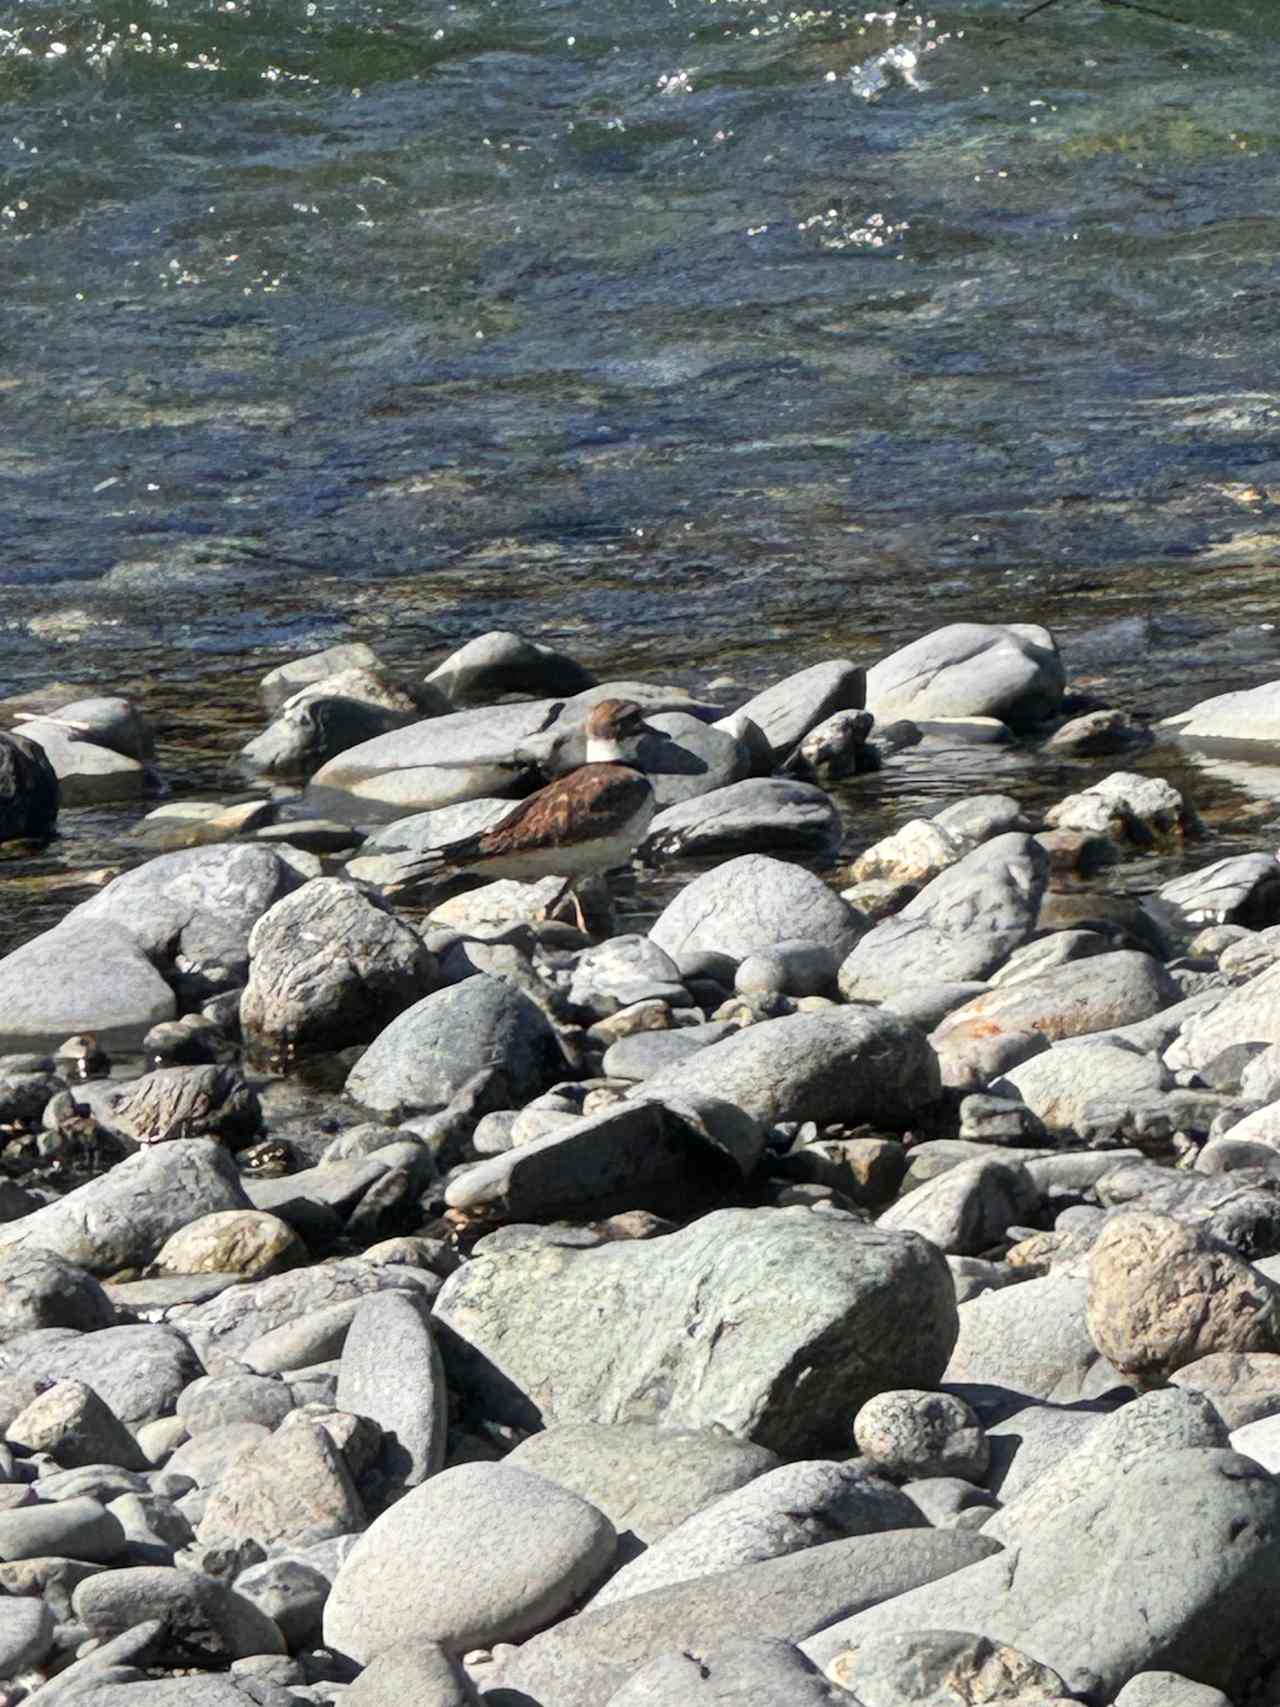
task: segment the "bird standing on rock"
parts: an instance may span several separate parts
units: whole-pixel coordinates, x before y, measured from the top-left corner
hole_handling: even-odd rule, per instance
[[[574,885],[584,877],[626,864],[645,836],[655,810],[654,790],[648,776],[630,761],[629,750],[650,731],[637,702],[607,698],[594,707],[586,722],[586,762],[516,804],[508,815],[489,828],[429,851],[398,881],[397,888],[423,877],[444,877],[467,870],[495,878],[534,880],[548,876],[564,877],[564,886],[547,910],[548,916],[568,894],[572,896],[580,925],[584,922]]]

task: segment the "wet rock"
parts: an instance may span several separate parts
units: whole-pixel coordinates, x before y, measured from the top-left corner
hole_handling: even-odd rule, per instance
[[[375,651],[363,642],[341,643],[317,653],[290,660],[267,673],[260,681],[260,692],[268,711],[274,711],[299,690],[346,670],[380,671],[383,667]]]
[[[381,1431],[380,1466],[390,1488],[414,1487],[439,1471],[444,1465],[448,1417],[444,1369],[430,1325],[427,1305],[413,1295],[387,1292],[360,1301],[343,1347],[336,1394],[338,1408],[372,1419]]]
[[[1163,779],[1118,771],[1095,783],[1081,793],[1067,797],[1048,811],[1044,818],[1049,828],[1105,837],[1143,847],[1155,845],[1180,845],[1184,839],[1197,833],[1200,827],[1194,809],[1178,790]]]
[[[241,764],[253,773],[303,781],[323,764],[353,746],[404,726],[423,714],[448,709],[443,696],[431,696],[433,703],[423,703],[424,694],[410,694],[377,669],[354,667],[300,687],[280,705],[267,729],[241,748]]]
[[[989,1452],[982,1426],[966,1402],[954,1394],[909,1389],[884,1391],[864,1403],[854,1421],[854,1438],[861,1453],[876,1468],[896,1478],[954,1477],[980,1483],[988,1470]]]
[[[931,632],[875,664],[866,675],[866,704],[880,726],[900,719],[995,716],[1015,728],[1027,727],[1053,714],[1062,702],[1065,677],[1055,643],[1048,630],[1029,624],[1001,626],[959,622]]]
[[[371,1526],[339,1571],[325,1610],[324,1631],[326,1644],[364,1664],[404,1638],[427,1636],[453,1651],[520,1639],[556,1618],[600,1580],[617,1548],[614,1527],[601,1512],[561,1487],[506,1464],[473,1463],[454,1467],[409,1493]]]
[[[1215,1352],[1280,1352],[1280,1290],[1235,1253],[1209,1241],[1195,1229],[1159,1215],[1134,1213],[1110,1221],[1090,1253],[1087,1324],[1094,1343],[1116,1368],[1143,1381],[1164,1380],[1178,1368]]]
[[[838,811],[827,792],[811,784],[778,778],[763,777],[743,779],[676,803],[655,814],[640,852],[648,859],[749,853],[753,851],[822,852],[836,847],[842,830]]]
[[[1046,749],[1053,753],[1066,753],[1082,757],[1104,756],[1150,745],[1154,738],[1147,726],[1134,720],[1128,712],[1117,708],[1104,708],[1075,717],[1060,727],[1046,742]]]
[[[486,705],[508,695],[549,696],[577,694],[595,686],[596,678],[572,657],[511,631],[498,630],[479,635],[449,655],[428,674],[425,681],[453,706]]]
[[[40,748],[57,779],[59,802],[64,808],[138,799],[148,791],[149,779],[146,767],[135,760],[80,736],[58,716],[30,718],[21,725],[21,738],[31,746]],[[12,742],[17,738],[11,735],[6,740]]]
[[[344,1047],[370,1040],[404,1009],[430,992],[437,980],[436,961],[419,936],[382,904],[341,878],[319,878],[275,903],[255,924],[249,941],[250,967],[240,1009],[243,1032],[272,1044],[302,1050]]]
[[[1148,1018],[1178,1000],[1181,992],[1162,966],[1150,955],[1122,950],[1063,965],[1047,973],[993,989],[958,1008],[942,1023],[937,1034],[940,1046],[951,1029],[979,1020],[995,1031],[1036,1031],[1054,1041],[1131,1024]]]
[[[740,1638],[799,1641],[853,1607],[867,1607],[898,1596],[919,1583],[931,1583],[988,1554],[994,1545],[978,1535],[912,1529],[840,1540],[636,1596],[581,1613],[532,1638],[503,1660],[487,1690],[509,1692],[514,1700],[555,1701],[558,1707],[591,1707],[608,1700],[642,1667],[673,1652],[703,1652]]]
[[[782,1466],[711,1502],[611,1577],[591,1600],[593,1610],[634,1595],[792,1553],[839,1538],[924,1526],[919,1513],[908,1499],[887,1483],[857,1467],[818,1460]]]
[[[846,1000],[884,1000],[903,984],[984,979],[1033,933],[1048,874],[1048,858],[1028,836],[1010,833],[983,844],[932,881],[896,915],[879,923],[860,940],[841,966],[840,989]]]
[[[953,1285],[940,1252],[914,1235],[887,1233],[838,1217],[797,1210],[721,1210],[655,1242],[609,1245],[590,1251],[533,1250],[473,1261],[449,1279],[435,1306],[451,1380],[489,1408],[487,1413],[524,1427],[571,1421],[664,1421],[670,1426],[719,1426],[773,1448],[798,1454],[841,1439],[850,1412],[883,1386],[931,1385],[950,1351],[955,1329]],[[618,1340],[602,1338],[600,1308],[607,1297],[609,1320],[627,1330]],[[777,1285],[786,1285],[787,1309],[778,1308]],[[886,1330],[872,1331],[882,1315]]]
[[[1220,743],[1254,743],[1270,746],[1280,745],[1280,680],[1219,695],[1197,703],[1187,710],[1162,720],[1160,726],[1192,745]]]
[[[275,1216],[256,1209],[224,1212],[200,1216],[170,1237],[157,1254],[152,1267],[161,1274],[229,1273],[248,1279],[260,1279],[301,1266],[309,1259],[306,1246],[286,1223]]]
[[[852,910],[819,878],[802,868],[758,854],[747,854],[728,861],[694,879],[668,904],[650,931],[650,940],[680,964],[696,953],[719,953],[735,963],[752,953],[800,937],[828,943],[836,952],[847,951],[859,934],[860,924]]]
[[[55,833],[59,805],[59,779],[42,745],[20,734],[0,731],[0,843],[16,840],[46,841]]]
[[[706,1507],[777,1466],[777,1457],[767,1448],[735,1438],[716,1429],[697,1431],[634,1422],[609,1424],[571,1423],[552,1424],[518,1445],[505,1461],[567,1488],[607,1514],[632,1555],[636,1543],[652,1545]]]
[[[67,923],[115,926],[129,935],[172,983],[195,1003],[244,983],[248,968],[248,942],[253,924],[279,899],[303,881],[293,865],[270,847],[232,844],[202,847],[161,855],[111,881],[98,895],[73,910]],[[154,1014],[152,1021],[171,1017],[171,1012]],[[86,1029],[77,1023],[64,1030]]]
[[[252,1539],[264,1547],[295,1546],[363,1529],[368,1519],[344,1459],[323,1428],[306,1422],[282,1429],[235,1459],[212,1491],[196,1531],[201,1544]]]
[[[478,975],[415,1002],[380,1032],[348,1077],[346,1093],[365,1106],[391,1118],[441,1109],[478,1073],[493,1066],[501,1069],[514,1104],[521,1104],[553,1082],[559,1050],[544,1014],[524,995],[499,979]]]

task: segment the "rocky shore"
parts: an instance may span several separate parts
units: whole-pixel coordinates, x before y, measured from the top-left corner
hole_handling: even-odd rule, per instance
[[[957,624],[872,664],[825,660],[740,704],[650,682],[597,682],[578,661],[512,634],[481,635],[417,681],[395,676],[363,645],[296,660],[263,679],[266,727],[240,754],[250,797],[150,804],[159,784],[151,730],[129,702],[56,688],[0,707],[0,841],[44,841],[76,805],[137,800],[139,859],[0,962],[0,1696],[50,1707],[839,1707],[1229,1707],[1280,1704],[1280,865],[1268,842],[1220,858],[1192,800],[1157,774],[1161,741],[1248,752],[1280,746],[1280,682],[1192,706],[1161,728],[1069,693],[1062,658],[1043,628]],[[618,928],[618,885],[584,885],[582,923],[550,879],[426,878],[422,854],[497,821],[528,791],[583,764],[585,718],[606,697],[636,700],[649,727],[640,756],[658,803],[639,856],[684,877],[648,931]],[[842,822],[860,778],[928,747],[1034,745],[1074,768],[1079,786],[1044,811],[1001,792],[966,795],[839,863]]]

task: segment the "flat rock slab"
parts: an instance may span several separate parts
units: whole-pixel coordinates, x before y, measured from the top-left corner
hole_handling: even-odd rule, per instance
[[[578,1250],[547,1246],[474,1259],[450,1278],[436,1303],[450,1380],[487,1406],[486,1414],[526,1428],[586,1420],[601,1423],[636,1421],[695,1428],[718,1425],[733,1434],[793,1455],[847,1443],[852,1416],[865,1400],[886,1387],[935,1385],[953,1345],[956,1328],[954,1287],[942,1253],[915,1234],[887,1233],[843,1217],[816,1215],[805,1209],[720,1210],[661,1240]]]
[[[797,1641],[854,1610],[872,1606],[986,1558],[996,1546],[975,1533],[909,1530],[832,1542],[802,1552],[630,1598],[597,1611],[588,1610],[525,1643],[485,1685],[496,1707],[515,1707],[527,1700],[563,1707],[600,1707],[642,1667],[672,1649],[696,1652],[736,1638],[774,1638]]]

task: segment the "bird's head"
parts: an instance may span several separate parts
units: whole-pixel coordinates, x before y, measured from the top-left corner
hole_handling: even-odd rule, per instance
[[[640,705],[632,700],[609,698],[598,703],[589,714],[585,727],[587,742],[586,762],[591,763],[624,762],[641,737],[650,732]]]

